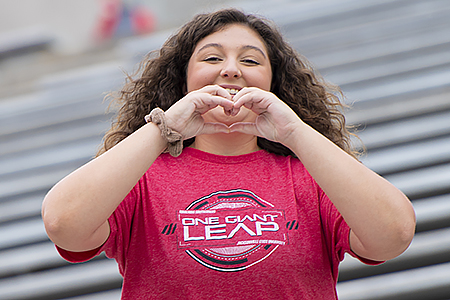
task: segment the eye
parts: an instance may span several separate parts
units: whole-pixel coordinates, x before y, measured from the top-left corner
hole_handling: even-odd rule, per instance
[[[206,58],[202,61],[211,62],[217,62],[222,61],[222,59],[218,57],[214,56],[211,56]]]
[[[241,62],[243,62],[245,64],[255,65],[259,65],[261,64],[257,61],[256,60],[247,58],[248,59],[242,59]]]

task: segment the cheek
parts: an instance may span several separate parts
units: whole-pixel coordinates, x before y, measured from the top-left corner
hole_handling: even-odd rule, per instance
[[[192,72],[192,68],[188,68],[187,72],[186,73],[186,92],[188,92],[192,91],[192,87],[194,81],[195,83],[195,76],[192,75],[196,73],[194,73]]]
[[[266,86],[266,90],[269,91],[271,90],[272,80],[272,73],[270,73],[270,75],[266,77],[266,83],[265,81]]]
[[[197,89],[197,82],[199,81],[198,76],[200,70],[196,62],[192,62],[190,61],[187,68],[186,75],[186,84],[187,92],[190,92]]]
[[[250,78],[254,78],[250,84],[249,82],[249,86],[253,86],[258,87],[269,92],[271,88],[272,76],[272,75],[270,70],[263,70],[263,71],[253,74],[254,75]]]
[[[188,67],[186,80],[187,84],[187,92],[200,89],[207,85],[209,85],[213,83],[216,77],[217,71],[209,65],[204,66],[200,66],[195,64],[190,67]]]

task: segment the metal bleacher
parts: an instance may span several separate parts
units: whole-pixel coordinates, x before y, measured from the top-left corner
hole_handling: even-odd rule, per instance
[[[417,216],[417,233],[410,248],[399,257],[378,266],[366,266],[347,256],[341,265],[338,289],[339,299],[450,299],[450,17],[450,0],[322,0],[318,1],[269,1],[262,13],[275,21],[295,48],[312,62],[326,79],[341,86],[352,108],[346,113],[348,121],[357,126],[359,135],[367,149],[367,155],[362,158],[363,163],[386,178],[406,193],[413,202]],[[159,46],[168,34],[161,34],[124,40],[115,45],[118,59],[92,64],[42,76],[32,91],[3,97],[0,101],[0,299],[119,299],[121,282],[115,262],[102,256],[83,264],[73,265],[61,260],[45,233],[40,215],[42,200],[47,191],[60,179],[92,158],[110,121],[111,113],[105,113],[108,103],[103,102],[104,93],[119,88],[125,78],[120,68],[131,69],[141,55]],[[248,1],[244,8],[253,8]]]

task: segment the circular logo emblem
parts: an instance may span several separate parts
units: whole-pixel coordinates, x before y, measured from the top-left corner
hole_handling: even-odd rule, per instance
[[[244,190],[233,190],[229,191],[219,191],[192,202],[186,209],[178,212],[178,218],[183,230],[179,231],[178,242],[178,247],[185,250],[187,254],[199,263],[207,267],[218,271],[231,272],[240,271],[259,263],[263,261],[268,257],[279,247],[288,243],[285,227],[286,222],[283,210],[276,209],[272,204],[260,198],[252,192]]]

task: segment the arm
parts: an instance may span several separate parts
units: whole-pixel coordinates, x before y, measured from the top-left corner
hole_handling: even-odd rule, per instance
[[[284,103],[271,93],[252,88],[235,95],[235,110],[244,105],[259,114],[255,124],[242,123],[233,125],[230,130],[251,133],[281,143],[290,148],[302,162],[336,207],[351,228],[350,243],[352,250],[357,254],[362,257],[374,260],[385,260],[393,258],[402,253],[409,245],[413,237],[415,228],[415,215],[411,203],[404,194],[391,184],[381,177],[373,172],[305,123]]]
[[[109,235],[109,226],[107,219],[167,145],[161,136],[159,129],[156,125],[149,123],[141,128],[111,149],[70,174],[54,186],[45,197],[42,209],[42,215],[48,235],[53,242],[62,248],[74,251],[82,251],[97,248],[105,242]]]
[[[107,220],[117,207],[155,160],[167,146],[166,142],[161,136],[159,128],[154,124],[150,123],[143,126],[111,149],[70,174],[54,186],[45,197],[42,208],[42,216],[47,233],[52,241],[63,249],[74,251],[84,251],[94,249],[102,245],[108,238],[110,230]],[[186,138],[203,133],[228,132],[226,125],[204,123],[201,114],[219,105],[223,106],[227,111],[231,110],[233,104],[231,97],[227,91],[217,86],[209,86],[200,90],[190,93],[170,108],[166,113],[166,117],[168,126],[178,131]]]
[[[411,203],[404,194],[391,184],[356,160],[319,133],[303,123],[298,125],[298,128],[289,140],[285,142],[288,147],[293,150],[342,215],[351,228],[350,243],[352,250],[361,257],[379,261],[391,259],[402,253],[409,245],[414,235],[415,221],[415,215]]]

